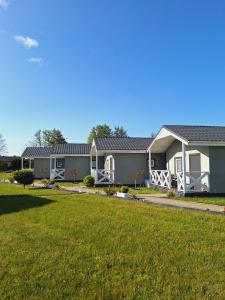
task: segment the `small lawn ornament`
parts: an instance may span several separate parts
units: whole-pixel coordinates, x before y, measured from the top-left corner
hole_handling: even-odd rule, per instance
[[[144,176],[144,171],[138,171],[133,177],[133,178],[135,185],[135,190],[137,185],[137,180],[142,177]]]

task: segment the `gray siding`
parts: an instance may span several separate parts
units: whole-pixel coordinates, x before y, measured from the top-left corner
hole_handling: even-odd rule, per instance
[[[134,177],[137,173],[138,172],[144,172],[144,176],[140,177],[137,181],[137,184],[144,184],[145,178],[149,178],[148,165],[148,154],[119,154],[119,153],[113,155],[115,162],[115,184],[134,184]],[[165,155],[159,154],[152,154],[152,158],[156,159],[155,160],[155,169],[165,169]]]
[[[225,147],[211,147],[209,148],[210,162],[210,192],[213,193],[225,193]]]
[[[73,157],[65,157],[65,180],[68,181],[73,181],[74,179],[72,174],[70,173],[74,170],[76,170],[78,172],[78,176],[76,177],[76,181],[82,181],[85,176],[90,175],[90,157],[88,156],[75,156]]]
[[[35,178],[39,179],[48,178],[50,177],[50,159],[48,158],[35,158],[34,161],[34,172]]]

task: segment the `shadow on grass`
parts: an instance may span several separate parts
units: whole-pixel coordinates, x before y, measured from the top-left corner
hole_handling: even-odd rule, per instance
[[[37,207],[41,207],[46,205],[55,203],[57,201],[47,199],[47,198],[33,196],[27,195],[14,195],[6,196],[2,195],[1,197],[0,195],[0,216],[4,214],[8,214],[10,213],[17,212]]]

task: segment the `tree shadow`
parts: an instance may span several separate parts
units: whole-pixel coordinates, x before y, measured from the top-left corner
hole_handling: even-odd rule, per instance
[[[46,199],[48,198],[39,197],[28,195],[1,195],[0,198],[0,216],[4,214],[7,214],[22,211],[28,209],[45,206],[46,205],[55,203],[57,201]]]

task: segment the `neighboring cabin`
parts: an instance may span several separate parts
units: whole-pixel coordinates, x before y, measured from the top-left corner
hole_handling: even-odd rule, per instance
[[[86,175],[90,174],[90,150],[91,146],[88,144],[57,144],[51,147],[27,147],[21,156],[22,160],[22,169],[23,167],[23,160],[29,160],[29,169],[34,169],[34,174],[37,179],[47,178],[51,178],[57,180],[73,181],[74,179],[77,181],[81,181]]]
[[[171,125],[164,125],[149,147],[150,157],[152,153],[164,154],[166,169],[154,170],[150,170],[150,181],[152,185],[154,185],[168,188],[175,187],[184,194],[201,192],[206,193],[206,192],[214,194],[225,193],[225,127],[215,126],[193,126]]]
[[[138,138],[133,137],[121,138],[110,137],[108,138],[98,138],[94,139],[91,149],[91,173],[95,178],[96,184],[124,184],[133,185],[136,178],[137,184],[144,184],[146,179],[149,178],[149,161],[148,148],[153,140],[152,138]],[[153,169],[158,169],[165,168],[164,161],[164,155],[156,154],[151,157],[151,165]]]

